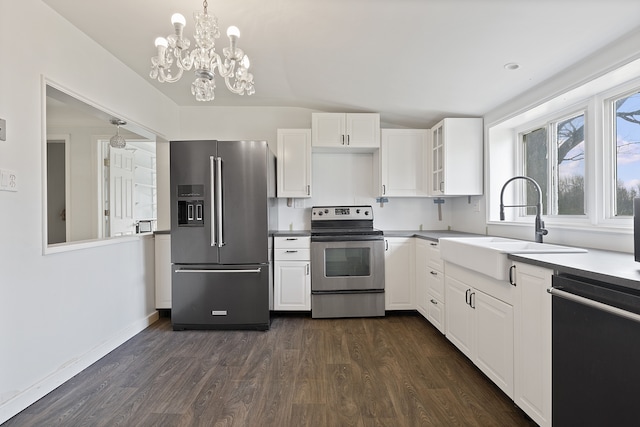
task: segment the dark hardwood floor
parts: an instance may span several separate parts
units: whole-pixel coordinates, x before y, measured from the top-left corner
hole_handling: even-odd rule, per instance
[[[5,426],[390,426],[536,426],[514,404],[433,327],[418,315],[389,315],[383,318],[349,319],[314,319],[301,315],[274,315],[270,331],[172,331],[169,318],[163,318],[7,422]]]

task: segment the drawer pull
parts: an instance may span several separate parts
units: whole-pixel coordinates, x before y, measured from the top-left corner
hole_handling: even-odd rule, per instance
[[[286,238],[287,241],[293,241],[298,240],[298,238]]]
[[[435,299],[431,299],[430,302],[435,305],[437,305],[437,301]]]
[[[285,253],[296,253],[299,251],[297,250],[286,250]]]
[[[434,271],[430,271],[430,274],[436,276],[438,275],[438,273]]]

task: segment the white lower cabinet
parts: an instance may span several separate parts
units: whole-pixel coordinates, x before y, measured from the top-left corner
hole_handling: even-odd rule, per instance
[[[385,240],[385,310],[415,310],[415,304],[414,299],[415,287],[414,283],[415,279],[414,254],[414,239],[407,237],[387,237]]]
[[[495,280],[454,264],[445,263],[446,337],[477,366],[499,387],[512,399],[514,394],[514,330],[513,287],[508,282]]]
[[[551,395],[552,391],[551,380],[551,295],[546,291],[551,285],[553,271],[548,269],[522,263],[514,262],[512,267],[515,271],[515,317],[514,321],[515,331],[515,392],[514,401],[525,413],[541,427],[551,425]]]
[[[438,329],[441,333],[445,334],[445,297],[444,286],[443,263],[440,257],[439,250],[439,243],[420,239],[415,239],[415,255],[416,280],[415,305],[417,310]]]
[[[309,311],[311,307],[310,245],[310,237],[303,236],[301,237],[276,237],[274,241],[274,310],[285,311]]]
[[[427,264],[428,250],[428,242],[421,239],[415,239],[415,305],[416,309],[424,318],[428,318],[428,294],[427,290],[428,284],[428,268]]]
[[[171,287],[171,238],[170,234],[157,234],[154,236],[155,240],[155,305],[156,309],[171,309],[172,302],[171,297],[172,290]]]

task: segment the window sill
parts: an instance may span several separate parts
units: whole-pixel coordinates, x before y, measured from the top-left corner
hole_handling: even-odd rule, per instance
[[[92,248],[132,242],[155,237],[153,233],[147,233],[143,234],[139,234],[130,236],[116,237],[110,238],[63,243],[50,245],[45,245],[43,251],[43,255],[48,255]]]

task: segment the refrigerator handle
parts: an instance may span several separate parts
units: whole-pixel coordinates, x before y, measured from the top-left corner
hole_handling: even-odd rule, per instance
[[[216,220],[215,216],[216,210],[215,177],[215,171],[214,160],[215,160],[214,156],[210,156],[210,195],[211,199],[210,220],[210,231],[211,229],[210,238],[210,246],[215,246],[217,242],[216,241]]]
[[[222,169],[222,165],[223,159],[220,157],[216,157],[216,203],[218,208],[217,211],[217,244],[219,248],[225,245],[223,238],[223,200]]]

